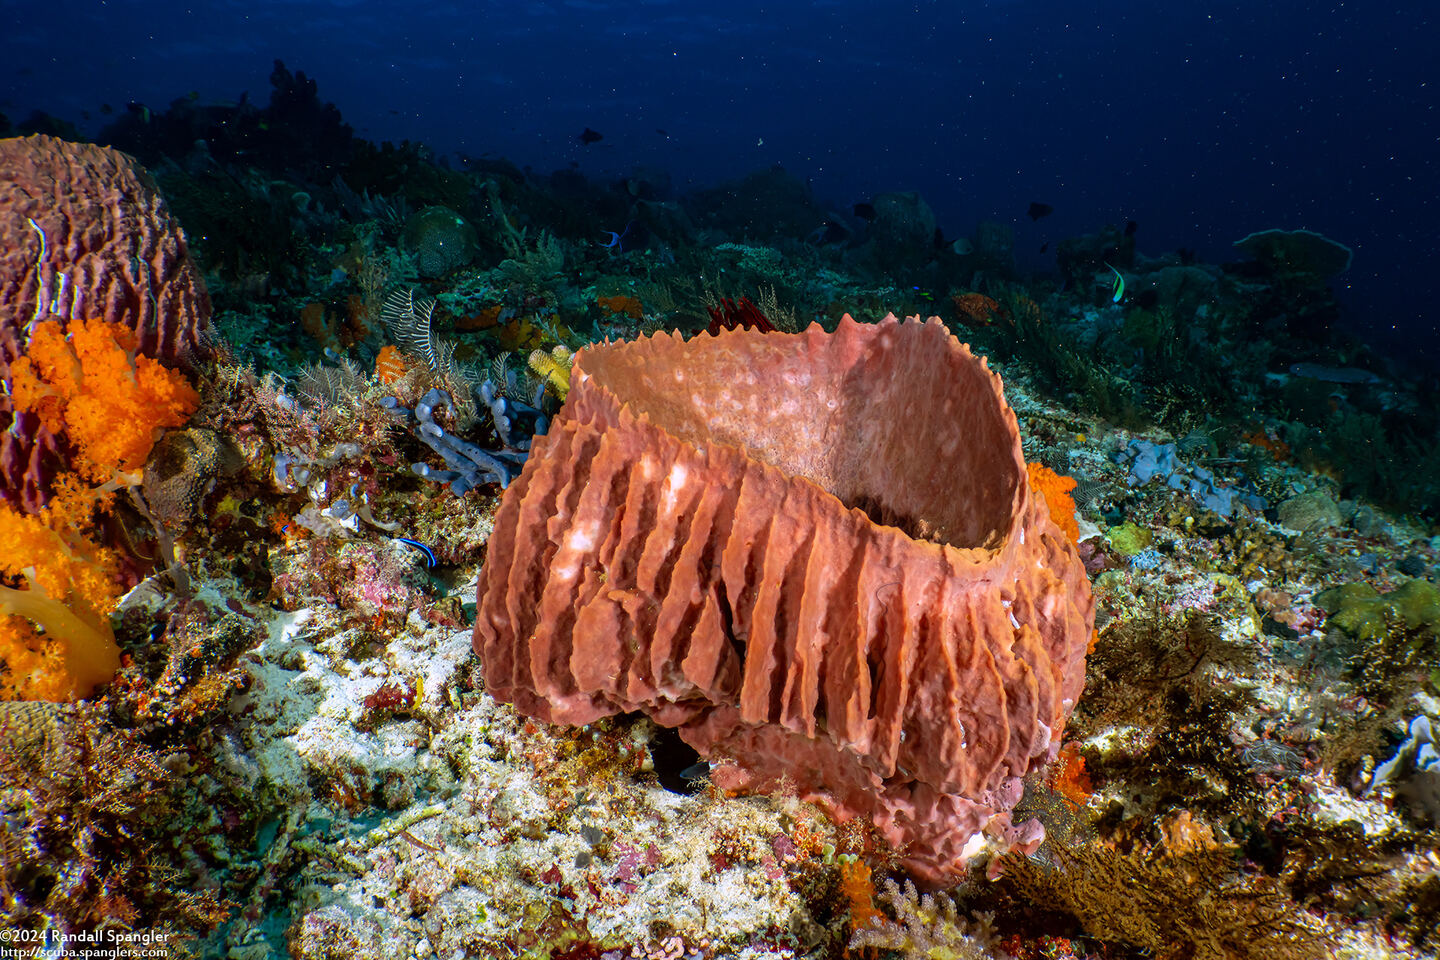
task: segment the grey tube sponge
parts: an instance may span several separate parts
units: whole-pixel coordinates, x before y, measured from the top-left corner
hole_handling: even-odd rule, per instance
[[[497,434],[505,445],[501,450],[492,451],[445,431],[434,419],[435,410],[443,405],[453,410],[452,398],[444,390],[432,389],[417,402],[414,411],[407,410],[391,397],[386,399],[391,410],[416,419],[417,436],[444,460],[447,469],[435,469],[424,463],[412,464],[412,470],[421,477],[449,485],[457,497],[487,483],[497,483],[503,488],[518,475],[524,463],[530,442],[528,438],[517,441],[515,434],[519,423],[528,420],[534,424],[535,432],[542,432],[547,425],[545,416],[536,408],[495,394],[493,388],[487,380],[481,387],[481,396],[491,411]]]

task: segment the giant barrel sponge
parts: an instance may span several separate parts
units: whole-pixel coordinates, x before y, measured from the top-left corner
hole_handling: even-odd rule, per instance
[[[1022,776],[1049,758],[1083,685],[1084,657],[1093,626],[1093,603],[1082,564],[1027,481],[1018,428],[999,379],[937,320],[898,322],[892,315],[877,325],[843,319],[834,334],[813,326],[799,335],[736,330],[684,340],[675,334],[587,347],[576,358],[567,402],[503,497],[479,582],[474,642],[490,693],[525,714],[555,723],[583,724],[614,713],[638,711],[669,727],[717,765],[711,775],[722,788],[756,791],[788,786],[843,819],[870,817],[918,879],[934,885],[964,871],[968,843],[1020,798]]]

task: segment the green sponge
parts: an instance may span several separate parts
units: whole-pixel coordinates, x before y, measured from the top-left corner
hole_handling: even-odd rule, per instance
[[[1139,526],[1132,522],[1128,521],[1122,524],[1108,528],[1105,534],[1112,549],[1118,554],[1125,557],[1134,556],[1150,546],[1153,536],[1150,530]]]

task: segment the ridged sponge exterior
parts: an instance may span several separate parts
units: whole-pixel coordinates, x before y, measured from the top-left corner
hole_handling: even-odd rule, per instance
[[[1028,484],[1017,425],[997,377],[935,319],[900,322],[892,316],[875,325],[844,319],[833,334],[815,326],[797,335],[736,330],[684,340],[673,333],[586,348],[576,358],[567,402],[503,497],[479,582],[474,642],[490,693],[530,716],[570,725],[637,710],[670,727],[717,765],[711,776],[726,789],[761,791],[785,785],[844,818],[868,816],[900,851],[903,863],[922,881],[940,884],[964,871],[966,843],[1020,798],[1020,778],[1051,755],[1081,688],[1094,607],[1081,562]]]

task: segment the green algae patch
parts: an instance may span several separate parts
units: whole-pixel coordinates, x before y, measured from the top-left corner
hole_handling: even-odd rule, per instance
[[[1367,640],[1381,640],[1386,634],[1387,623],[1401,623],[1409,630],[1426,630],[1433,633],[1440,632],[1440,591],[1431,582],[1419,579],[1410,581],[1393,591],[1382,595],[1369,583],[1350,583],[1321,592],[1316,598],[1317,604],[1329,614],[1328,621],[1354,637]]]

